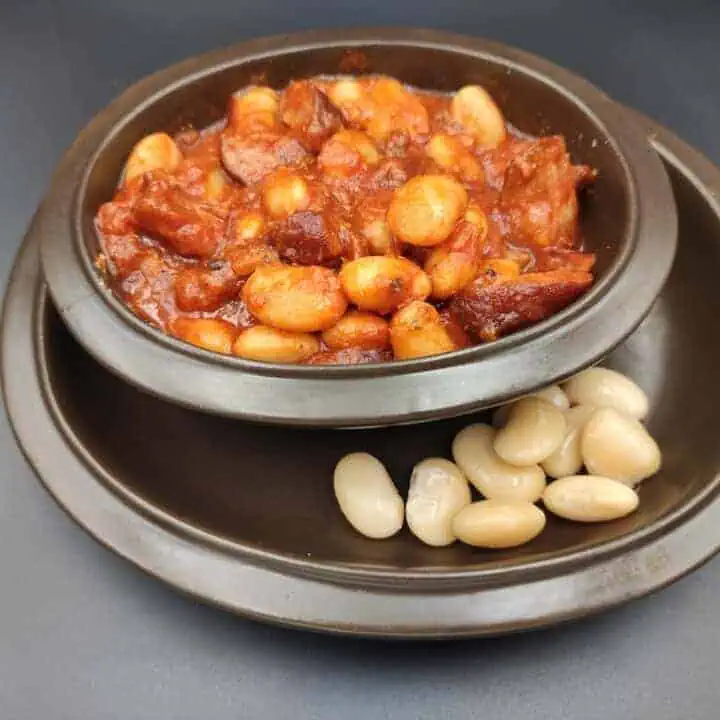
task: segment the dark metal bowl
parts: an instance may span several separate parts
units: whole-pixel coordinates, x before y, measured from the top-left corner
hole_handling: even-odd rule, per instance
[[[43,266],[51,294],[65,324],[96,359],[129,382],[164,399],[212,413],[277,424],[344,427],[399,424],[453,416],[488,407],[570,375],[602,358],[632,332],[649,310],[670,271],[676,243],[676,218],[672,194],[662,165],[648,145],[644,134],[609,98],[584,81],[539,58],[494,43],[437,32],[399,29],[313,33],[254,41],[178,64],[134,85],[89,124],[64,157],[38,218]],[[202,126],[222,116],[228,95],[260,75],[271,85],[282,86],[292,78],[339,71],[348,49],[363,50],[369,72],[386,73],[423,88],[451,91],[467,83],[481,83],[493,93],[510,123],[529,134],[563,133],[575,162],[590,164],[599,170],[599,179],[582,203],[582,224],[587,247],[598,254],[597,281],[589,293],[553,318],[500,341],[432,358],[355,367],[297,367],[254,362],[210,353],[173,339],[139,320],[108,290],[92,263],[99,247],[92,221],[98,206],[111,197],[130,147],[151,130],[175,130],[187,123]]]

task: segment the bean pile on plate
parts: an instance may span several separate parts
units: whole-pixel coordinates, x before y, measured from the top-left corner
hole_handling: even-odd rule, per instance
[[[410,531],[426,545],[441,547],[460,541],[479,548],[510,548],[529,542],[542,532],[547,521],[544,510],[571,521],[592,523],[616,520],[635,511],[639,503],[636,485],[659,471],[662,452],[641,421],[648,415],[648,397],[632,380],[613,370],[597,367],[583,371],[561,386],[552,386],[495,410],[491,424],[471,424],[458,433],[452,444],[453,462],[444,458],[427,458],[414,466],[405,503],[381,461],[363,451],[344,456],[334,470],[334,491],[341,511],[354,529],[368,538],[381,539],[396,535],[406,520]],[[472,486],[483,499],[473,500]]]

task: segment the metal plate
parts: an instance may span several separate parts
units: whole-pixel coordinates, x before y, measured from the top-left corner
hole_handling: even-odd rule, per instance
[[[609,359],[612,365],[636,378],[649,394],[654,410],[648,425],[665,452],[664,470],[641,488],[641,511],[623,521],[590,527],[552,520],[540,539],[517,551],[482,552],[459,546],[442,550],[426,548],[406,533],[383,543],[356,537],[334,506],[329,481],[333,463],[346,450],[365,448],[380,455],[398,479],[406,478],[412,463],[429,454],[447,454],[451,434],[464,422],[455,420],[410,427],[347,433],[260,427],[181,409],[135,390],[96,364],[72,339],[48,301],[39,269],[37,245],[27,241],[16,263],[6,299],[1,350],[6,407],[21,447],[45,485],[72,517],[102,543],[156,577],[206,601],[247,616],[283,624],[340,633],[393,637],[445,637],[494,634],[553,624],[617,605],[667,585],[711,556],[720,548],[719,453],[716,416],[720,387],[702,380],[713,376],[720,360],[720,341],[712,330],[720,310],[716,281],[720,259],[720,172],[666,131],[647,126],[671,175],[680,213],[680,250],[669,282],[644,325]]]

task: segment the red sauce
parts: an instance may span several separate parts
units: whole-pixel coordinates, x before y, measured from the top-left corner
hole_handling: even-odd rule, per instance
[[[448,339],[438,346],[444,351],[494,339],[549,317],[582,294],[591,284],[594,255],[582,252],[577,199],[578,186],[594,178],[591,168],[572,166],[563,137],[526,138],[508,129],[497,146],[487,147],[452,107],[452,97],[410,89],[386,78],[362,77],[350,86],[350,100],[340,92],[343,79],[322,77],[294,82],[282,92],[254,89],[231,97],[226,119],[208,128],[186,130],[171,139],[146,138],[131,155],[125,177],[113,199],[97,210],[96,223],[102,249],[97,262],[112,289],[136,315],[167,333],[216,351],[232,352],[240,333],[271,315],[249,312],[244,286],[257,267],[265,265],[323,266],[337,273],[345,264],[369,255],[405,256],[429,274],[433,290],[427,298],[398,290],[399,303],[381,316],[392,326],[393,312],[418,299],[435,306]],[[462,210],[446,239],[429,247],[404,241],[388,224],[388,209],[397,191],[413,177],[451,176],[464,190]],[[284,361],[317,364],[378,362],[410,356],[400,340],[378,348],[327,347],[319,322],[315,341],[303,344],[316,352],[283,355]],[[437,269],[440,257],[464,282],[448,294]],[[283,343],[295,341],[282,322],[277,325]],[[354,311],[352,295],[341,306]],[[257,358],[272,360],[272,349]]]

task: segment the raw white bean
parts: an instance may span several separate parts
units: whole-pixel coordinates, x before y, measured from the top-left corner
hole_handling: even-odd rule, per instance
[[[545,515],[540,509],[529,503],[508,503],[496,500],[485,500],[470,504],[461,510],[453,519],[452,528],[457,538],[465,543],[476,547],[500,549],[514,547],[528,542],[540,534],[546,523]]]
[[[565,411],[570,407],[570,403],[564,391],[557,385],[552,385],[530,394],[526,397],[539,397],[547,401],[556,406],[560,410]],[[511,409],[515,403],[511,402],[501,406],[496,409],[493,414],[492,421],[493,427],[500,428],[504,426],[508,420]]]
[[[460,510],[471,502],[471,492],[467,481],[461,470],[453,463],[443,458],[428,458],[416,465],[411,476],[406,511],[407,524],[412,533],[427,545],[440,547],[452,544],[456,539],[452,529],[452,519]]]
[[[582,430],[592,414],[596,411],[595,407],[587,405],[578,405],[565,412],[567,427],[565,438],[557,449],[541,463],[546,474],[554,478],[577,474],[583,466],[583,460],[581,452],[581,444]]]
[[[536,397],[529,397],[520,400],[513,405],[506,426],[497,432],[494,443],[494,449],[503,460],[514,465],[525,466],[541,462],[551,455],[560,445],[566,433],[566,422],[562,411],[547,401]]]
[[[563,387],[572,404],[586,404],[598,407],[612,407],[619,411],[641,420],[647,415],[649,408],[649,402],[645,392],[630,379],[618,372],[606,368],[594,367],[583,371],[569,380]]]
[[[337,465],[334,472],[334,489],[337,501],[341,511],[351,525],[360,533],[370,538],[377,539],[387,538],[395,534],[401,529],[404,519],[404,503],[383,464],[369,453],[358,452],[349,454],[342,458]]]
[[[541,497],[546,485],[544,471],[536,464],[520,467],[506,463],[496,453],[493,447],[495,432],[490,426],[483,424],[474,424],[465,428],[454,438],[452,452],[455,461],[476,489],[486,498],[509,502],[535,502]]]
[[[582,433],[581,450],[585,466],[590,474],[606,476],[623,482],[631,486],[655,474],[661,467],[661,452],[656,442],[639,421],[612,408],[601,408],[596,411],[587,422]]]
[[[639,499],[635,491],[622,483],[607,477],[592,475],[575,475],[556,480],[548,486],[543,496],[543,501],[547,509],[560,517],[581,522],[601,522],[621,518],[631,513],[638,507]]]

